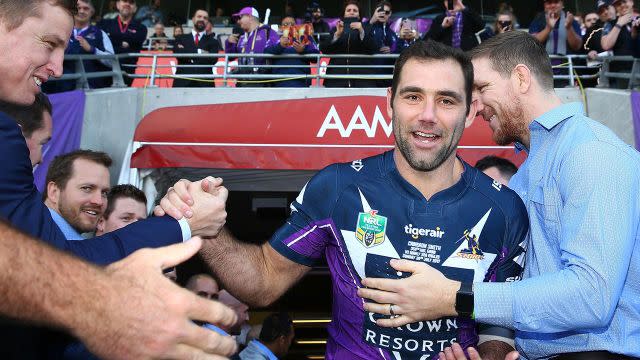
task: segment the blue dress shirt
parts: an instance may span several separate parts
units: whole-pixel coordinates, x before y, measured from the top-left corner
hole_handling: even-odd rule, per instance
[[[277,356],[270,351],[267,347],[257,340],[252,340],[242,352],[240,352],[239,356],[241,360],[256,360],[260,359],[271,360],[278,360]]]
[[[67,240],[84,240],[80,233],[79,233],[59,214],[55,210],[48,208],[49,212],[50,212],[53,219],[56,224],[60,229],[64,235]]]
[[[474,284],[476,321],[515,328],[517,350],[528,359],[544,359],[560,353],[602,350],[640,358],[640,153],[621,141],[608,128],[584,116],[581,103],[561,105],[530,123],[531,140],[528,158],[508,185],[522,197],[526,205],[530,220],[530,233],[523,281],[511,283],[478,283]]]

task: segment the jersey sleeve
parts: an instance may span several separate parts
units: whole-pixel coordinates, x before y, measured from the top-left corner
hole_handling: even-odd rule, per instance
[[[326,246],[332,241],[336,241],[335,234],[336,228],[331,218],[332,209],[337,200],[337,165],[332,165],[315,175],[304,187],[296,199],[291,205],[291,213],[285,224],[277,230],[270,240],[271,246],[282,255],[295,262],[303,265],[310,266],[323,257]]]
[[[520,280],[524,265],[525,254],[527,247],[527,237],[529,229],[529,222],[526,208],[519,196],[512,192],[511,208],[505,209],[505,220],[506,224],[504,237],[502,243],[502,248],[497,260],[492,266],[488,272],[485,281],[492,282],[507,282]]]

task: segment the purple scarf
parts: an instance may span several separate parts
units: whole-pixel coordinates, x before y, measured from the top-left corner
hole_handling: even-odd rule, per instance
[[[453,26],[452,37],[452,41],[451,43],[453,48],[460,48],[461,46],[461,40],[463,28],[462,13],[463,12],[459,11],[455,14],[455,21]]]

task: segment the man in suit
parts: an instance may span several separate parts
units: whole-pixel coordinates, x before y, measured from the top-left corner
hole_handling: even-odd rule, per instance
[[[444,1],[445,12],[435,18],[430,29],[425,36],[425,40],[429,38],[447,45],[467,51],[478,45],[478,41],[476,38],[475,33],[483,29],[485,25],[481,17],[463,4],[462,0],[454,0],[452,9],[448,9],[448,0]]]
[[[175,38],[174,53],[179,54],[216,54],[219,50],[219,44],[215,37],[215,33],[207,34],[205,30],[209,19],[207,11],[200,9],[195,11],[192,19],[193,23],[193,28],[191,33],[180,35]],[[216,59],[214,58],[198,58],[178,57],[178,67],[176,71],[177,78],[174,80],[173,87],[213,87],[211,79],[203,79],[199,81],[180,78],[179,76],[184,76],[190,78],[195,78],[199,74],[212,75],[212,66]],[[202,67],[181,67],[184,65],[202,65]]]
[[[52,131],[52,106],[47,96],[43,93],[39,93],[36,97],[35,102],[31,105],[25,106],[7,103],[0,103],[0,110],[15,120],[20,127],[28,147],[31,162],[34,167],[42,162],[42,147],[51,139]]]
[[[157,358],[202,356],[204,352],[226,355],[234,351],[234,342],[207,331],[202,331],[188,320],[194,319],[225,324],[234,322],[234,315],[222,306],[198,297],[177,287],[162,276],[159,270],[173,266],[192,256],[203,243],[198,239],[161,249],[138,252],[104,269],[94,266],[62,252],[17,230],[0,219],[0,291],[4,297],[0,304],[0,314],[31,323],[63,329],[84,341],[95,354],[103,358]],[[70,36],[77,2],[73,0],[5,0],[0,3],[0,70],[4,75],[0,81],[0,101],[30,106],[49,76],[61,77],[64,51]],[[0,143],[3,168],[0,172],[1,217],[7,217],[32,234],[44,237],[56,247],[71,250],[35,190],[27,145],[19,127],[13,119],[0,112]],[[23,341],[25,347],[14,353],[17,344],[2,334],[1,358],[43,358],[36,348],[38,343]],[[111,248],[117,248],[117,236],[92,241],[94,256],[99,255],[100,242],[111,243]],[[164,220],[175,236],[180,234],[178,223]],[[132,233],[128,235],[136,238],[145,232]],[[159,237],[166,228],[159,229]],[[84,252],[74,247],[75,252]],[[88,243],[81,246],[87,249]]]

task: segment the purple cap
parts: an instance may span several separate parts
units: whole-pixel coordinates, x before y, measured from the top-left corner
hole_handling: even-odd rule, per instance
[[[231,15],[234,17],[240,17],[243,15],[250,15],[254,17],[259,18],[259,14],[257,10],[255,8],[251,7],[243,7],[238,13]]]

